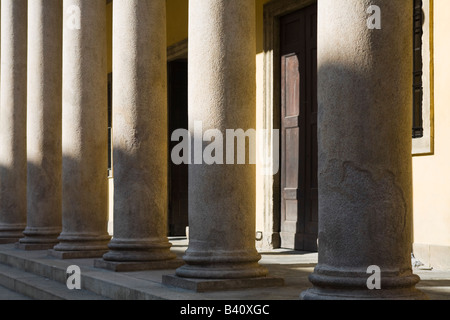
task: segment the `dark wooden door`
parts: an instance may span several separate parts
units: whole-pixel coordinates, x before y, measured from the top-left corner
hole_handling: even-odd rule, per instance
[[[299,250],[317,251],[318,217],[317,160],[318,156],[317,143],[317,5],[315,4],[281,18],[281,138],[281,152],[282,156],[281,167],[281,247]]]
[[[188,67],[187,60],[177,60],[168,63],[168,98],[169,120],[169,157],[171,150],[180,142],[172,142],[170,138],[173,132],[178,129],[188,129]],[[169,158],[169,219],[168,223],[169,231],[169,236],[184,236],[186,228],[188,225],[188,164],[175,165]]]

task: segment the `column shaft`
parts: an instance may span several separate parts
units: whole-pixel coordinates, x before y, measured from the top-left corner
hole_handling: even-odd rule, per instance
[[[371,299],[420,298],[424,296],[413,287],[420,279],[412,273],[411,262],[412,176],[411,141],[412,71],[412,4],[400,1],[378,0],[370,2],[381,9],[381,29],[368,28],[368,5],[366,1],[352,0],[345,1],[321,0],[319,4],[318,82],[319,192],[319,263],[310,279],[315,288],[302,293],[304,299]],[[368,279],[373,275],[370,266],[380,267],[381,290],[369,290]]]
[[[205,131],[211,129],[219,130],[225,138],[226,129],[241,129],[246,130],[256,128],[256,114],[255,13],[254,0],[190,0],[189,51],[189,126],[192,138],[203,139],[195,136],[195,123],[200,121]],[[221,279],[261,277],[267,275],[267,270],[258,264],[260,257],[255,248],[255,213],[256,171],[254,165],[246,165],[198,164],[189,165],[189,228],[190,238],[189,247],[184,258],[186,265],[178,269],[176,273],[178,277],[193,278]]]
[[[62,158],[61,141],[62,93],[62,2],[58,0],[36,0],[28,2],[28,92],[27,153],[28,157],[27,192],[27,226],[24,232],[25,238],[20,239],[20,246],[25,249],[49,249],[57,243],[57,238],[61,231],[61,176]]]
[[[27,69],[27,0],[2,0],[1,5],[1,90],[0,115],[0,242],[15,242],[24,235],[22,233],[26,225],[26,203],[27,165],[26,140]]]
[[[60,243],[54,247],[54,253],[61,258],[102,256],[107,250],[107,244],[110,238],[107,232],[108,210],[107,151],[107,92],[106,13],[104,0],[64,0],[63,55],[63,82],[62,145],[63,155],[62,184],[63,188],[62,205],[63,230],[59,237]]]
[[[109,245],[110,251],[104,255],[104,260],[115,262],[155,262],[173,259],[177,256],[169,251],[171,246],[167,237],[168,184],[168,132],[167,91],[166,24],[166,7],[165,0],[115,0],[114,4],[113,29],[113,40],[114,44],[113,57],[114,64],[113,69],[113,132],[114,194],[114,237]]]

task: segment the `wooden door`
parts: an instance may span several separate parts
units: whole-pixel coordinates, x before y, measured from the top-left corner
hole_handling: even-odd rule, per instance
[[[171,150],[180,142],[171,142],[171,136],[174,130],[181,129],[188,129],[188,67],[187,60],[177,60],[168,63],[168,98],[169,120],[169,158]],[[186,228],[188,225],[188,164],[176,165],[169,159],[169,219],[168,223],[169,231],[169,236],[184,236]]]
[[[318,156],[317,143],[317,5],[315,4],[281,18],[281,141],[281,222],[280,227],[281,247],[299,250],[317,251],[318,217],[317,160]]]

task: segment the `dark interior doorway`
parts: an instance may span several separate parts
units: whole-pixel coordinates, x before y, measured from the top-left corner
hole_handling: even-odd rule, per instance
[[[175,165],[170,159],[170,151],[180,142],[172,142],[170,138],[173,132],[178,129],[188,129],[188,64],[186,59],[179,59],[168,63],[168,97],[169,131],[169,197],[168,232],[169,236],[185,236],[188,223],[188,164]]]

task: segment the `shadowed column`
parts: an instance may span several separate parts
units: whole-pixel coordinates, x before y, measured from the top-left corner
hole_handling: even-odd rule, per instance
[[[352,0],[343,1],[321,0],[319,4],[318,80],[319,194],[319,262],[310,278],[315,287],[301,294],[304,299],[418,299],[426,297],[414,287],[420,277],[413,275],[411,266],[412,178],[411,138],[412,118],[412,3],[405,1],[377,0],[369,3],[378,6],[369,9],[368,1]],[[377,285],[377,277],[382,290],[372,289],[372,285]],[[372,274],[378,267],[381,272]]]
[[[168,276],[163,278],[164,283],[200,291],[206,288],[224,289],[223,285],[232,287],[249,286],[259,286],[279,284],[282,279],[266,278],[268,271],[258,263],[260,256],[255,248],[255,222],[256,172],[255,165],[248,164],[238,165],[208,164],[204,163],[189,165],[189,247],[184,258],[186,265],[178,269],[175,276]],[[202,136],[196,136],[196,123],[201,121],[204,131],[213,129],[220,131],[224,137],[227,129],[247,131],[256,127],[256,86],[255,5],[253,0],[191,0],[189,4],[189,127],[192,137],[201,141]],[[199,152],[193,149],[193,155]],[[214,281],[224,279],[228,281]]]
[[[0,114],[0,243],[13,243],[23,236],[23,231],[26,226],[27,159],[26,140],[27,72],[27,0],[2,0],[1,5],[1,89]]]
[[[27,144],[28,165],[27,183],[27,226],[24,232],[25,237],[19,240],[19,248],[27,250],[35,250],[50,249],[58,242],[57,238],[61,231],[61,173],[62,161],[61,138],[62,86],[62,2],[58,0],[36,0],[28,2],[28,101]]]
[[[114,64],[113,71],[113,135],[114,201],[114,237],[109,246],[110,251],[103,256],[103,260],[96,260],[94,265],[116,271],[130,271],[150,269],[163,269],[179,267],[183,262],[175,259],[176,255],[169,250],[171,246],[167,237],[168,184],[168,130],[167,95],[166,20],[166,8],[165,0],[114,0],[113,39],[114,44],[113,57]]]
[[[59,242],[51,253],[60,258],[81,258],[102,256],[106,251],[110,237],[107,232],[108,208],[107,154],[108,150],[107,106],[106,17],[105,0],[64,0],[63,55],[63,89],[62,142],[63,158],[62,181],[63,189],[62,232],[59,237]]]

